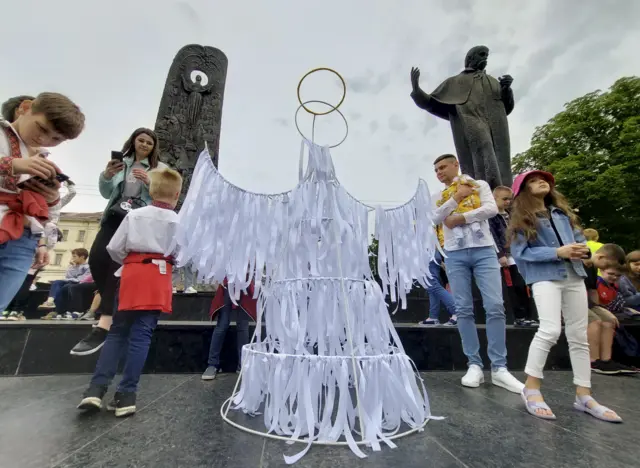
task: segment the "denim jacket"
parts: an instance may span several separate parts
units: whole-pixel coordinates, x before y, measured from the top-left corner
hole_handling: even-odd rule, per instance
[[[578,260],[568,261],[557,256],[557,249],[561,246],[558,242],[555,232],[549,219],[542,217],[537,219],[536,238],[528,241],[523,235],[519,234],[511,241],[511,253],[516,262],[519,271],[524,278],[527,284],[531,284],[542,281],[557,281],[566,279],[568,275],[567,269],[570,265],[578,276],[587,277],[582,261]],[[550,209],[552,218],[557,229],[563,245],[587,242],[580,230],[572,228],[568,216],[561,210],[551,205]]]
[[[104,198],[109,200],[102,216],[102,223],[106,219],[106,215],[113,206],[120,200],[123,189],[123,184],[134,162],[134,157],[125,157],[123,161],[126,167],[110,179],[106,179],[103,171],[99,177],[99,192]],[[143,183],[140,197],[148,206],[152,201],[149,193],[149,187]],[[145,159],[140,162],[148,173],[151,169],[148,160]],[[158,162],[157,169],[166,167],[165,163]]]

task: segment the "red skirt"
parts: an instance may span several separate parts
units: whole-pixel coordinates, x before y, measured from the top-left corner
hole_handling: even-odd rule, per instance
[[[252,282],[247,289],[247,294],[241,294],[239,301],[237,306],[232,304],[232,309],[239,307],[256,322],[257,310],[257,300],[253,299],[254,285]],[[225,288],[221,284],[217,290],[211,305],[209,314],[212,321],[215,314],[225,305],[224,296]],[[226,284],[226,280],[225,278],[224,284]]]
[[[153,310],[158,310],[165,313],[172,313],[172,266],[162,254],[131,253],[125,259],[120,284],[118,311]],[[155,261],[164,261],[166,266],[163,272],[160,265],[152,262]]]

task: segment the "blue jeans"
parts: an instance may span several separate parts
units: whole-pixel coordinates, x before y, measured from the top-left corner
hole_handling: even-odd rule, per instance
[[[488,342],[487,352],[494,370],[505,367],[507,363],[505,316],[500,268],[495,249],[490,246],[480,248],[472,248],[446,252],[447,256],[445,261],[450,284],[455,301],[458,323],[458,329],[461,337],[463,350],[468,359],[468,365],[476,365],[484,367],[479,352],[479,344],[473,308],[472,285],[472,275],[481,293],[484,308],[486,312],[486,331]]]
[[[33,262],[35,253],[37,247],[39,236],[33,235],[29,229],[25,228],[23,235],[18,239],[14,240],[10,240],[0,245],[0,312],[4,311],[9,304],[20,289],[24,281]]]
[[[225,303],[223,308],[218,311],[217,316],[217,324],[213,332],[210,348],[208,362],[208,366],[220,369],[220,356],[225,336],[229,328],[232,311],[232,304],[227,289],[225,289]],[[249,342],[249,316],[241,309],[236,307],[237,350],[238,354],[238,367],[240,366],[242,357],[242,347]]]
[[[50,283],[50,288],[49,297],[54,298],[54,302],[56,302],[56,298],[58,298],[62,290],[62,288],[70,281],[64,280],[55,280]]]
[[[117,392],[137,392],[138,384],[148,353],[152,336],[160,315],[160,311],[118,311],[114,315],[112,324],[103,347],[90,385],[108,387],[116,373],[121,358],[125,355],[125,362],[122,379],[117,388]]]
[[[436,256],[429,266],[429,270],[432,276],[433,277],[429,280],[431,284],[427,287],[427,291],[429,299],[429,319],[439,319],[440,307],[443,304],[450,316],[455,314],[455,303],[451,294],[445,289],[441,283],[440,276],[442,257],[440,253],[436,251]]]

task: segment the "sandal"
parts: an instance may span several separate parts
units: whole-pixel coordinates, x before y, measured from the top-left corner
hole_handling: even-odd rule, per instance
[[[574,408],[580,411],[587,413],[600,420],[613,423],[621,423],[624,421],[614,411],[596,402],[596,405],[592,407],[587,406],[589,402],[593,401],[595,402],[594,398],[588,395],[583,396],[576,396],[576,400],[574,403]],[[612,418],[604,415],[608,412],[613,413],[616,417]]]
[[[528,397],[532,396],[541,395],[541,391],[534,389],[529,389],[525,387],[522,391],[521,395],[526,407],[527,411],[532,415],[538,418],[548,420],[555,420],[557,419],[549,407],[545,402],[538,402],[529,400]],[[552,415],[547,415],[539,414],[535,411],[540,409],[551,411]]]

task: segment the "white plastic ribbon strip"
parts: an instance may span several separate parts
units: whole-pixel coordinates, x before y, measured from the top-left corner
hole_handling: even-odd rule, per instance
[[[297,185],[291,192],[269,195],[250,193],[226,181],[214,166],[206,149],[200,156],[180,216],[176,242],[178,266],[192,263],[202,282],[221,282],[227,277],[232,301],[255,279],[259,303],[256,342],[244,347],[240,388],[233,398],[234,407],[254,416],[264,411],[266,431],[298,440],[306,438],[307,448],[285,461],[295,464],[307,451],[314,440],[326,442],[344,440],[358,457],[364,457],[353,434],[358,435],[377,452],[383,443],[395,448],[391,439],[403,423],[419,429],[431,415],[424,385],[404,350],[385,306],[383,290],[372,278],[368,256],[368,216],[371,208],[355,199],[338,182],[329,150],[304,140],[303,146],[308,148],[308,163]],[[403,305],[414,280],[426,287],[436,242],[431,220],[429,194],[423,180],[411,202],[392,210],[377,209],[376,237],[379,241],[379,271],[384,287],[394,297],[397,288]]]
[[[251,193],[236,186],[224,179],[214,166],[207,150],[201,153],[196,165],[189,190],[179,214],[179,225],[175,243],[178,247],[177,261],[179,266],[192,263],[193,269],[198,271],[199,281],[207,283],[221,283],[226,277],[232,297],[238,298],[241,292],[256,278],[258,287],[264,273],[268,278],[281,260],[284,236],[289,227],[288,212],[289,192],[269,195]]]
[[[353,375],[350,356],[332,356],[275,354],[263,351],[264,345],[259,342],[243,347],[243,376],[240,389],[233,399],[234,407],[250,415],[263,414],[265,425],[269,433],[290,437],[295,440],[305,439],[309,442],[303,451],[284,459],[289,464],[294,463],[307,453],[312,441],[333,442],[345,440],[353,452],[362,459],[366,456],[355,443],[354,433],[379,452],[381,442],[394,449],[395,444],[388,438],[398,432],[403,422],[410,428],[420,428],[427,419],[439,419],[432,416],[424,383],[407,356],[401,353],[370,356],[356,356],[358,376]],[[360,397],[356,399],[352,383],[359,378]],[[357,400],[362,407],[357,408]]]
[[[265,337],[260,332],[260,339],[265,339],[271,352],[302,355],[312,354],[336,356],[350,355],[352,345],[355,355],[373,355],[397,352],[404,352],[403,348],[387,310],[381,288],[375,281],[365,280],[344,279],[346,294],[343,294],[340,278],[308,278],[274,282],[268,289],[263,289],[258,323],[265,322]],[[347,326],[343,302],[346,296],[349,326]],[[347,335],[347,329],[351,329],[351,337]]]
[[[385,210],[380,207],[376,208],[375,231],[375,237],[378,241],[378,274],[382,282],[385,294],[389,294],[393,302],[400,302],[403,309],[406,308],[406,296],[413,286],[414,280],[426,288],[430,281],[429,265],[435,254],[437,243],[437,238],[433,225],[431,213],[431,198],[425,181],[420,180],[415,194],[410,201],[399,207]]]

